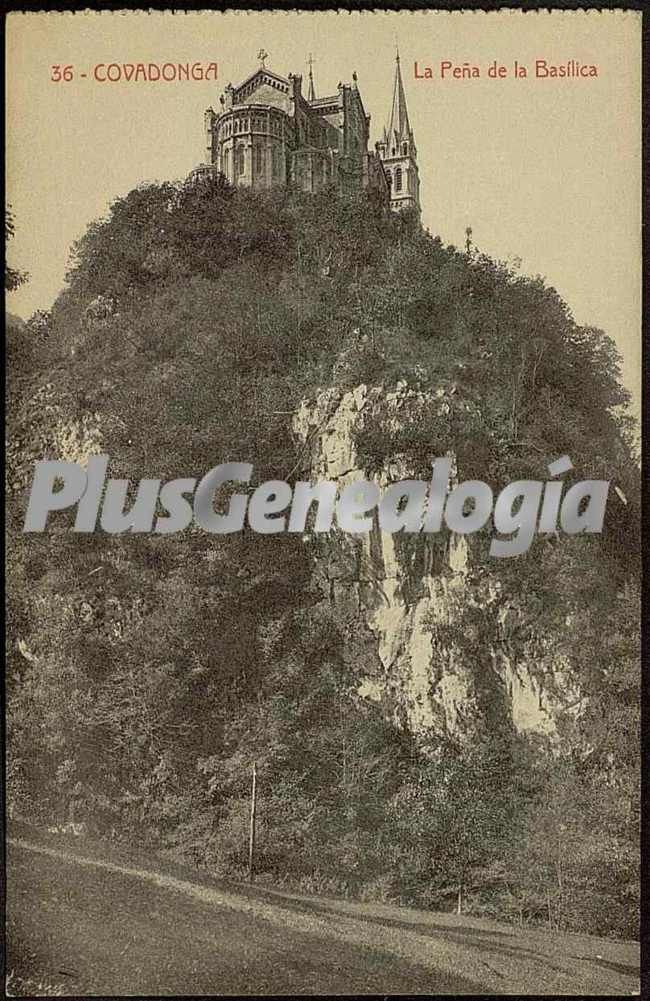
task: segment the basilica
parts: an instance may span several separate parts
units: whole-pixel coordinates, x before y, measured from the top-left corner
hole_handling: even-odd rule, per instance
[[[229,83],[220,97],[219,112],[209,107],[204,114],[207,161],[195,168],[191,175],[192,180],[220,172],[232,185],[243,185],[258,189],[290,185],[307,192],[316,192],[333,185],[341,192],[362,188],[374,188],[384,196],[394,210],[413,208],[420,211],[417,151],[409,121],[398,53],[396,59],[392,106],[389,121],[374,149],[369,149],[370,117],[365,110],[355,72],[350,83],[339,83],[335,94],[321,97],[316,95],[311,57],[306,96],[302,90],[302,75],[281,76],[265,67],[267,55],[262,49],[258,55],[260,67],[236,87]]]

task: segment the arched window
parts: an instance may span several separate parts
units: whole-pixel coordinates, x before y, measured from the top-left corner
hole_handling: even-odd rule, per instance
[[[389,189],[392,187],[392,180],[393,180],[391,171],[389,170],[388,169],[386,173]]]
[[[241,175],[244,173],[245,165],[245,155],[244,146],[241,144],[237,146],[235,153],[235,175]]]
[[[259,144],[254,147],[255,158],[254,159],[254,168],[257,175],[261,175],[264,171],[264,155],[265,151],[263,145]]]
[[[403,143],[402,146],[402,155],[406,156],[408,152],[408,147],[407,143]]]
[[[395,190],[399,192],[402,190],[402,170],[399,166],[395,170]]]

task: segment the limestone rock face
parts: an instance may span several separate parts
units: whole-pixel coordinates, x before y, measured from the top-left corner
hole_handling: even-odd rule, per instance
[[[125,427],[119,418],[106,418],[97,413],[87,414],[80,417],[71,417],[65,402],[62,402],[53,385],[48,383],[38,387],[31,397],[26,400],[20,413],[12,428],[12,434],[7,445],[7,486],[12,492],[27,491],[31,485],[35,463],[47,456],[55,456],[62,461],[78,463],[84,467],[92,455],[101,454],[107,428]]]
[[[330,596],[351,637],[351,648],[360,679],[359,693],[383,703],[389,712],[404,719],[415,730],[456,731],[462,720],[465,731],[481,713],[480,694],[487,686],[502,694],[502,707],[518,729],[554,734],[559,679],[546,689],[522,657],[513,657],[506,645],[485,651],[480,663],[472,662],[454,646],[454,624],[466,603],[492,602],[492,612],[499,616],[498,586],[484,580],[479,587],[473,577],[467,539],[444,530],[436,535],[407,536],[381,532],[376,524],[371,532],[352,536],[335,528],[322,545],[318,563],[323,569]],[[302,448],[311,479],[337,480],[340,488],[355,481],[374,478],[362,469],[355,445],[355,432],[379,413],[397,428],[407,412],[410,420],[432,398],[399,382],[393,391],[361,384],[346,392],[332,387],[303,402],[293,419],[293,430]],[[375,478],[383,486],[414,475],[397,454]],[[436,395],[441,414],[449,405],[442,392]]]

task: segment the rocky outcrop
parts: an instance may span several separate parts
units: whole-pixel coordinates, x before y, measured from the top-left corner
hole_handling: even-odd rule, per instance
[[[496,645],[478,662],[462,654],[451,639],[463,605],[489,600],[494,605],[490,612],[499,616],[497,586],[483,583],[479,589],[472,579],[470,554],[466,538],[446,532],[433,536],[403,536],[384,533],[376,526],[371,532],[352,537],[335,529],[324,545],[324,566],[330,598],[348,628],[360,677],[359,692],[366,697],[382,701],[391,712],[404,716],[415,730],[456,731],[461,718],[465,723],[481,711],[477,692],[489,684],[503,695],[504,707],[518,729],[554,734],[558,699],[558,679],[547,689],[526,659]],[[360,384],[348,392],[332,388],[322,391],[311,401],[304,401],[294,418],[293,430],[302,447],[304,464],[313,479],[337,480],[340,487],[357,480],[372,478],[360,465],[355,442],[356,433],[366,422],[389,418],[397,428],[407,412],[410,419],[432,399],[401,382],[392,391]],[[382,486],[414,475],[398,453],[376,477]],[[442,414],[449,405],[443,392],[435,396]]]

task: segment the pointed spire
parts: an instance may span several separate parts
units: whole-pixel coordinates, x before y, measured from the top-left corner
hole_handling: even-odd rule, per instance
[[[396,134],[398,139],[404,138],[408,138],[410,130],[406,101],[402,79],[400,65],[399,50],[396,48],[396,65],[393,98],[390,121],[388,132],[391,142]]]
[[[313,77],[312,66],[313,68],[313,58],[310,52],[308,61],[309,65],[309,80],[307,100],[311,102],[316,99]]]

